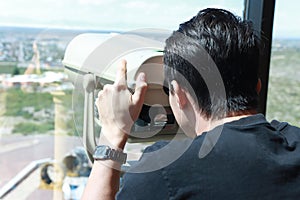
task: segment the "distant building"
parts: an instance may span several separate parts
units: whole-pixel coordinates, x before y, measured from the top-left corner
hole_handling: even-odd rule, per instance
[[[18,86],[25,87],[29,87],[35,84],[35,85],[38,84],[39,86],[43,86],[47,84],[57,82],[61,82],[65,81],[67,77],[66,76],[64,73],[58,72],[60,73],[54,72],[46,72],[40,75],[34,74],[29,74],[10,76],[2,76],[2,78],[0,80],[2,81],[2,85],[4,88],[15,87],[20,87]]]

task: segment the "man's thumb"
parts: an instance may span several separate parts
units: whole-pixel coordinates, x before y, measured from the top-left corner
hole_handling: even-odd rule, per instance
[[[139,74],[137,78],[136,84],[135,91],[132,97],[133,103],[136,104],[140,103],[141,100],[142,104],[144,102],[145,94],[147,90],[146,76],[143,72]]]

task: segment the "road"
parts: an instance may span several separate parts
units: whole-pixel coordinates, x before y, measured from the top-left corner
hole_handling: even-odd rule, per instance
[[[69,152],[74,148],[78,146],[82,146],[82,143],[79,137],[63,136],[59,136],[55,137],[52,135],[32,135],[28,136],[16,135],[8,134],[10,135],[1,135],[0,142],[0,189],[6,184],[13,178],[23,169],[27,166],[33,161],[48,158],[54,159],[56,153],[56,157],[59,157],[58,162]],[[38,189],[38,185],[36,183],[40,179],[32,175],[27,179],[35,179],[35,184],[27,182],[23,188],[22,195],[22,199],[32,199],[32,194],[35,198],[33,199],[52,199],[53,195],[51,191],[42,191]],[[34,172],[35,176],[39,175],[39,172]],[[16,193],[14,190],[12,193]],[[42,198],[37,198],[40,196]]]

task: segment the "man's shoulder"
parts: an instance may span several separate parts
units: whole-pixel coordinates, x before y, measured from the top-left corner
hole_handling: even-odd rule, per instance
[[[289,143],[300,142],[300,128],[292,125],[286,122],[282,122],[275,120],[274,120],[270,123],[274,129],[281,135],[286,138],[287,142]]]
[[[282,132],[285,133],[293,132],[300,133],[300,127],[295,126],[290,124],[287,122],[283,122],[276,120],[272,120],[270,124],[277,130]]]

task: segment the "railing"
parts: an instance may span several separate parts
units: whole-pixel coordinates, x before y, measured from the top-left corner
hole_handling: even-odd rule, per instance
[[[47,159],[42,159],[34,161],[33,161],[29,164],[22,170],[13,178],[5,185],[0,189],[0,199],[2,199],[8,194],[12,191],[23,181],[33,172],[43,164],[53,161],[53,159],[49,158],[45,158]]]

